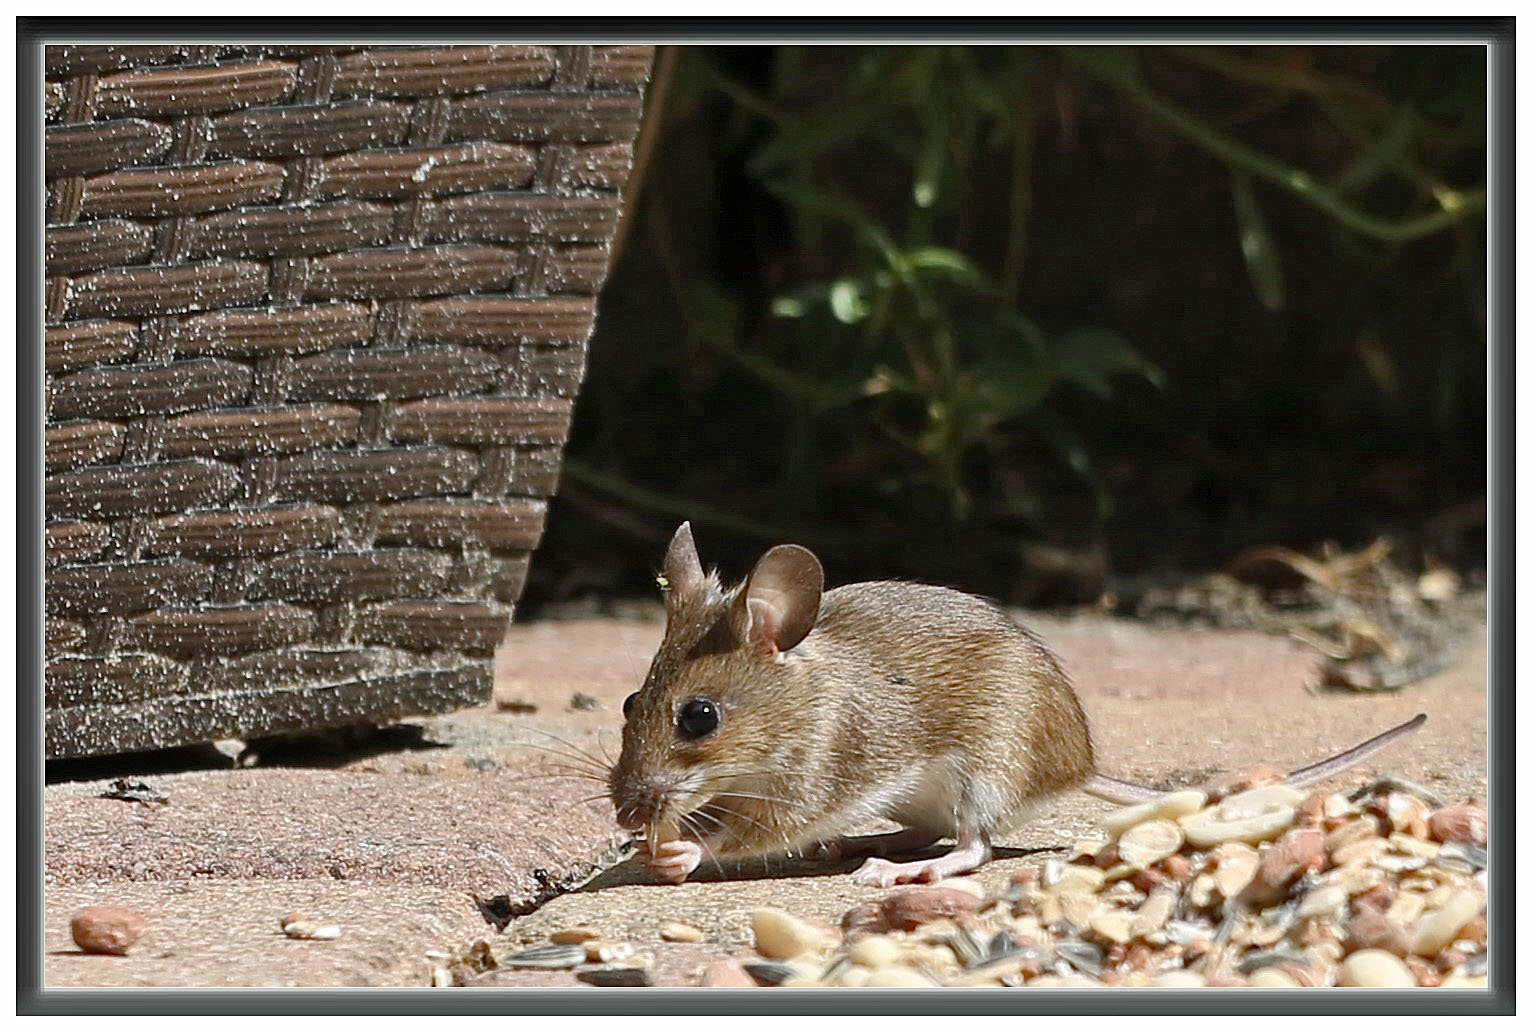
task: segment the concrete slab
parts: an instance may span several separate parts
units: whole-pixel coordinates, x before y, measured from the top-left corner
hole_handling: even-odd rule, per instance
[[[846,909],[884,893],[849,881],[850,865],[789,863],[780,859],[708,871],[684,886],[654,885],[616,847],[623,839],[597,782],[599,767],[617,755],[621,702],[640,682],[663,627],[653,620],[587,619],[513,626],[499,660],[495,704],[425,720],[414,746],[338,753],[269,750],[264,762],[286,765],[145,775],[166,805],[96,798],[110,784],[104,769],[71,769],[92,780],[55,783],[45,791],[47,985],[427,985],[427,950],[458,953],[479,938],[491,938],[500,953],[564,927],[590,925],[653,956],[660,985],[690,985],[708,960],[744,951],[750,909],[772,905],[835,922]],[[1397,693],[1314,696],[1304,690],[1316,664],[1298,644],[1251,633],[1165,629],[1091,616],[1027,620],[1053,645],[1074,677],[1091,719],[1104,772],[1154,785],[1190,784],[1215,771],[1259,760],[1293,768],[1330,754],[1422,711],[1430,716],[1422,732],[1334,783],[1341,790],[1384,771],[1411,779],[1451,799],[1487,796],[1486,647],[1482,633],[1446,672]],[[150,929],[127,958],[81,957],[68,941],[68,918],[78,906],[131,906],[148,916]],[[1110,807],[1075,793],[1053,802],[1009,844],[1017,849],[1068,845]],[[276,922],[294,909],[344,926],[344,937],[331,943],[287,941]],[[581,985],[570,972],[498,971],[477,985]],[[526,911],[497,938],[473,901],[474,893]],[[705,932],[700,944],[662,943],[657,928],[665,921],[687,922]],[[1027,860],[1014,850],[980,871],[979,881],[997,886]],[[583,769],[586,780],[546,776],[571,765]],[[601,872],[575,892],[557,892],[597,868]]]

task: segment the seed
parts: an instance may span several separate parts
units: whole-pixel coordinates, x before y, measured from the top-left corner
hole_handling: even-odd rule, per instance
[[[1484,909],[1484,900],[1471,889],[1465,888],[1459,890],[1440,907],[1426,912],[1416,924],[1411,949],[1413,953],[1426,957],[1433,957],[1454,940],[1461,929]]]
[[[1158,818],[1168,818],[1173,819],[1198,812],[1206,805],[1207,797],[1202,791],[1188,790],[1172,793],[1155,800],[1122,808],[1107,815],[1101,822],[1106,831],[1115,836],[1136,825]]]
[[[607,987],[647,987],[653,985],[653,979],[646,968],[635,966],[616,966],[584,970],[576,973],[578,979],[592,985]]]
[[[500,966],[511,968],[532,968],[563,969],[572,968],[587,961],[585,947],[577,944],[555,944],[533,947],[511,955],[500,960]]]
[[[1390,988],[1415,987],[1418,983],[1408,966],[1398,957],[1384,950],[1369,949],[1355,952],[1346,957],[1341,964],[1339,985],[1346,987]]]
[[[904,988],[908,987],[929,988],[938,983],[915,969],[902,965],[895,965],[872,971],[864,984],[867,988]]]
[[[284,925],[282,929],[285,935],[291,939],[302,940],[333,940],[341,937],[342,931],[339,926],[332,924],[322,924],[316,921],[308,920],[291,921]]]
[[[1182,830],[1173,820],[1155,819],[1133,826],[1122,833],[1117,844],[1123,862],[1135,868],[1143,868],[1177,852],[1185,840]]]
[[[554,932],[549,937],[550,942],[561,945],[578,944],[599,937],[599,932],[589,927],[575,927]]]
[[[834,945],[835,938],[830,929],[818,927],[782,910],[763,908],[751,912],[750,917],[754,934],[757,953],[771,959],[786,959],[808,953],[818,953]]]
[[[1290,806],[1232,819],[1222,816],[1217,808],[1210,808],[1181,821],[1186,840],[1195,847],[1208,848],[1227,842],[1236,841],[1254,844],[1276,838],[1293,823],[1297,811]],[[1266,789],[1252,790],[1259,793]],[[1268,786],[1276,789],[1284,786]]]
[[[659,927],[659,935],[664,941],[693,943],[702,941],[704,936],[701,930],[693,926],[679,922],[666,922]]]

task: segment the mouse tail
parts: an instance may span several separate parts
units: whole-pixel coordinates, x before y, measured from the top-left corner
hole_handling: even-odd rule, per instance
[[[1302,787],[1328,779],[1352,767],[1404,737],[1417,731],[1426,721],[1426,715],[1422,713],[1409,720],[1385,731],[1344,752],[1291,772],[1286,777],[1284,783],[1293,787]]]
[[[1122,805],[1129,805],[1157,800],[1169,794],[1165,791],[1099,774],[1095,774],[1080,786],[1083,791],[1104,800]]]
[[[1422,713],[1361,743],[1346,751],[1288,773],[1282,783],[1295,788],[1300,788],[1334,777],[1416,731],[1426,722],[1426,715]],[[1121,805],[1130,805],[1158,800],[1171,793],[1161,790],[1096,773],[1081,786],[1082,790],[1101,799]]]

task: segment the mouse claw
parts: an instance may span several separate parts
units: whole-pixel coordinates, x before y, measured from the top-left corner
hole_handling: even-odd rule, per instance
[[[683,883],[700,864],[703,857],[703,850],[700,843],[683,839],[661,843],[652,850],[646,848],[640,855],[640,860],[644,867],[665,881],[675,884]]]
[[[988,860],[990,852],[987,842],[978,837],[964,835],[950,853],[930,859],[898,863],[874,856],[868,859],[851,877],[859,883],[887,887],[898,884],[939,882],[943,878],[965,873],[976,869]]]

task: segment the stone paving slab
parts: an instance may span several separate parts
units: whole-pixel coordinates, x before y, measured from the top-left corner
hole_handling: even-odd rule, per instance
[[[561,927],[588,925],[652,955],[661,985],[689,985],[709,959],[744,952],[750,909],[774,905],[833,922],[851,906],[885,892],[851,883],[848,866],[749,862],[677,887],[653,883],[615,848],[624,839],[594,781],[549,777],[553,766],[580,766],[590,776],[617,752],[621,701],[640,681],[663,627],[654,621],[586,619],[514,626],[499,657],[495,705],[417,721],[421,740],[410,747],[324,755],[295,748],[263,757],[275,766],[145,775],[166,805],[99,799],[109,775],[51,785],[44,791],[46,986],[423,985],[429,979],[426,950],[459,951],[481,937],[503,944],[536,941]],[[1305,691],[1315,660],[1295,643],[1252,633],[1161,629],[1095,616],[1027,621],[1053,645],[1078,685],[1105,773],[1162,786],[1191,783],[1214,771],[1258,760],[1294,767],[1323,757],[1423,711],[1431,718],[1422,732],[1334,783],[1343,790],[1386,770],[1454,799],[1487,794],[1486,654],[1482,635],[1449,671],[1397,693],[1314,696]],[[1067,845],[1111,807],[1076,792],[1050,803],[977,878],[998,885],[1027,860],[1017,849]],[[80,905],[129,905],[147,914],[150,930],[128,958],[82,957],[68,941],[68,918]],[[282,937],[276,924],[282,913],[309,911],[346,929],[336,942],[293,942]],[[568,972],[498,972],[479,985],[579,985]],[[512,921],[499,939],[474,904],[473,893],[532,913]],[[703,929],[703,944],[660,943],[657,926],[675,919]],[[583,888],[550,898],[550,889],[605,867]]]
[[[414,886],[322,880],[264,879],[83,883],[47,887],[44,932],[45,984],[48,988],[101,987],[384,987],[429,985],[432,962],[427,953],[483,934],[486,924],[469,896],[462,892]],[[70,941],[69,916],[79,908],[105,903],[129,907],[146,915],[149,927],[127,957],[84,954]],[[279,928],[280,917],[293,911],[342,928],[341,939],[308,941],[288,939]]]

